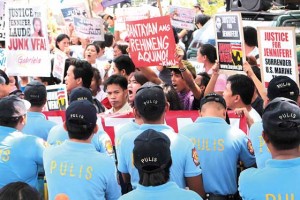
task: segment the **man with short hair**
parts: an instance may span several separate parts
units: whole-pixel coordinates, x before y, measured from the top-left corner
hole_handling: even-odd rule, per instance
[[[30,108],[28,113],[27,111],[27,122],[25,126],[22,131],[26,134],[33,135],[34,135],[41,138],[46,141],[47,141],[48,134],[51,128],[56,125],[54,122],[47,120],[45,116],[42,112],[43,108],[46,103],[47,99],[47,94],[46,87],[41,83],[37,81],[32,81],[25,87],[24,96],[25,100],[29,101],[31,103],[31,107]]]
[[[114,113],[123,114],[128,113],[132,111],[132,109],[129,103],[128,102],[128,92],[127,88],[128,82],[126,78],[124,76],[120,75],[112,75],[105,81],[104,85],[107,95],[109,101],[112,106],[112,108],[106,111],[105,110],[105,114],[116,114]]]
[[[66,111],[66,120],[64,123],[64,128],[68,131],[69,139],[62,144],[57,146],[52,146],[45,150],[43,158],[49,194],[49,199],[55,199],[59,194],[64,194],[70,198],[68,199],[107,199],[112,200],[120,198],[120,189],[116,179],[116,173],[114,161],[105,154],[97,152],[95,148],[91,143],[91,140],[93,136],[98,130],[96,109],[92,103],[87,100],[79,100],[71,103]]]
[[[299,96],[299,89],[295,81],[290,78],[286,76],[277,76],[270,81],[269,84],[267,91],[267,95],[268,99],[266,101],[264,106],[266,107],[267,104],[274,99],[278,97],[284,97],[292,100],[297,102],[297,100]],[[252,125],[249,132],[249,136],[253,144],[257,166],[258,168],[262,168],[265,167],[265,164],[267,160],[271,159],[271,155],[269,150],[266,145],[262,135],[263,130],[263,126],[262,122],[257,122]]]
[[[93,76],[92,66],[87,61],[75,59],[76,58],[71,58],[70,61],[70,65],[67,71],[66,77],[64,78],[68,94],[72,91],[71,90],[77,87],[81,87],[90,88],[90,86]]]
[[[42,167],[43,163],[42,156],[44,149],[44,143],[42,139],[34,136],[28,135],[23,134],[21,131],[26,123],[26,119],[27,109],[29,109],[30,105],[27,101],[25,104],[25,101],[14,95],[3,97],[0,101],[0,150],[1,154],[0,161],[0,172],[1,176],[0,181],[0,188],[11,182],[23,181],[37,188],[38,184],[38,166]]]
[[[136,93],[134,104],[134,113],[143,120],[144,124],[141,125],[134,131],[129,132],[123,135],[120,142],[117,150],[118,164],[118,169],[122,174],[125,184],[132,184],[133,188],[136,188],[139,178],[137,169],[132,166],[132,153],[135,138],[145,130],[150,129],[150,128],[163,133],[169,137],[171,141],[171,151],[173,164],[170,170],[171,171],[170,180],[174,181],[181,188],[189,187],[189,189],[195,191],[200,195],[204,195],[204,191],[202,185],[201,170],[199,165],[197,153],[193,144],[186,137],[176,134],[173,129],[165,124],[165,114],[169,107],[163,89],[159,86],[150,82],[146,82]]]
[[[252,150],[250,141],[242,130],[231,126],[226,123],[226,103],[222,96],[215,93],[210,93],[201,99],[199,113],[200,117],[192,124],[186,126],[179,130],[179,134],[186,136],[194,143],[198,153],[202,171],[204,189],[206,193],[206,199],[233,199],[237,198],[237,171],[236,166],[239,161],[243,161],[244,165],[247,167],[253,166],[255,163],[254,153]]]
[[[243,199],[260,200],[264,199],[268,200],[283,199],[300,199],[300,192],[299,188],[300,182],[300,155],[299,151],[300,141],[300,109],[296,102],[288,99],[280,97],[273,100],[267,105],[264,111],[262,119],[263,127],[263,131],[262,135],[272,155],[272,159],[268,160],[265,167],[260,169],[253,168],[245,170],[241,173],[239,180],[239,190],[240,194]]]
[[[245,75],[240,74],[236,74],[229,77],[228,76],[226,87],[223,93],[223,96],[226,102],[228,108],[237,111],[238,110],[244,114],[249,113],[249,117],[247,117],[247,122],[249,128],[252,124],[256,122],[260,122],[261,121],[261,117],[260,116],[255,109],[251,107],[251,103],[255,88],[254,82],[250,78]]]
[[[158,132],[152,129],[148,129],[141,133],[134,141],[133,157],[134,165],[138,170],[140,179],[136,189],[126,194],[119,199],[123,200],[130,199],[140,200],[167,199],[172,199],[183,200],[187,199],[200,200],[202,199],[198,194],[192,191],[187,190],[180,188],[173,181],[169,181],[170,177],[170,168],[172,164],[172,160],[171,156],[170,145],[171,141],[164,133]]]

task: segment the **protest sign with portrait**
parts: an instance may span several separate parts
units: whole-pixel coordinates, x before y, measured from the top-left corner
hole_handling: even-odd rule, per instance
[[[244,48],[244,43],[243,30],[241,21],[241,17],[240,13],[229,12],[231,13],[222,13],[214,15],[215,27],[215,32],[217,53],[220,66],[220,70],[222,70],[222,73],[232,74],[239,73],[243,73],[243,61],[245,61]]]
[[[7,4],[5,10],[6,22],[5,20],[7,60],[7,72],[9,75],[32,76],[49,77],[51,72],[50,57],[49,41],[48,41],[46,8],[42,6],[30,5],[21,5]]]

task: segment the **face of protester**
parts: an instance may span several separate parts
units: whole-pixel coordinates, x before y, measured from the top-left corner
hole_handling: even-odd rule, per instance
[[[67,91],[69,94],[72,90],[73,89],[77,87],[82,86],[82,79],[80,78],[75,79],[74,71],[75,67],[72,65],[70,65],[67,71],[67,73],[64,79],[65,81]]]
[[[86,48],[85,53],[84,51],[86,61],[90,63],[90,64],[94,64],[96,61],[98,54],[97,56],[97,51],[95,46],[94,45],[90,45]]]
[[[118,56],[122,55],[122,53],[120,49],[116,46],[113,48],[113,54],[114,58],[118,57]]]
[[[3,83],[4,84],[0,84],[0,99],[4,97],[8,96],[12,89],[12,88],[9,84],[7,85]]]
[[[107,85],[106,93],[110,103],[114,109],[115,111],[115,112],[119,110],[124,106],[127,101],[128,90],[123,90],[119,85],[115,84],[110,84],[112,85]]]
[[[233,95],[232,92],[231,87],[231,83],[229,82],[227,82],[225,89],[223,93],[223,97],[225,101],[228,108],[233,109],[234,109],[235,100],[237,95]]]
[[[57,42],[57,44],[59,48],[61,51],[65,51],[65,49],[69,47],[69,44],[70,42],[68,38],[65,38],[59,42]]]
[[[171,71],[171,81],[173,86],[177,92],[182,92],[186,90],[188,89],[186,88],[188,88],[186,83],[182,77],[181,74],[178,74],[173,71]]]
[[[128,98],[129,102],[133,102],[136,94],[136,92],[141,86],[141,84],[137,82],[134,76],[133,75],[129,78],[128,83]]]
[[[90,89],[91,89],[94,96],[96,95],[99,89],[99,85],[100,85],[97,81],[95,77],[93,77],[91,82]]]
[[[197,61],[200,63],[204,63],[205,60],[205,56],[200,53],[200,48],[197,52]]]
[[[34,25],[34,30],[37,34],[41,29],[41,22],[39,20],[35,20]]]

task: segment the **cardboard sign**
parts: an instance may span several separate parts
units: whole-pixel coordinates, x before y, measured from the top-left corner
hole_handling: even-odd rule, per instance
[[[104,34],[103,19],[99,18],[90,19],[74,17],[74,22],[75,32],[78,37],[83,38],[88,38],[92,41],[96,41],[94,40],[100,41],[104,41]]]
[[[130,55],[136,67],[159,66],[165,66],[176,65],[177,62],[175,58],[175,41],[173,32],[169,16],[163,16],[165,17],[160,17],[142,20],[134,21],[130,21],[126,22],[126,28],[128,33],[128,37],[130,41]]]
[[[47,94],[47,100],[46,104],[48,111],[65,111],[68,106],[68,97],[66,87],[66,85],[62,84],[60,85],[54,85],[46,86]]]
[[[194,22],[195,14],[196,14],[194,9],[186,8],[175,6],[170,6],[170,14],[171,22],[172,26],[183,29],[192,30],[194,30],[195,27]]]
[[[6,50],[4,48],[0,48],[0,69],[3,70],[5,69],[6,65]]]
[[[7,4],[6,7],[5,19],[6,39],[7,61],[7,74],[11,75],[30,76],[49,77],[51,72],[50,53],[47,29],[47,12],[45,7],[30,5],[19,5]]]
[[[101,3],[103,7],[108,7],[125,1],[127,0],[102,0],[102,3]]]
[[[4,0],[0,0],[0,41],[5,41],[5,8],[6,2]]]
[[[104,9],[101,3],[103,1],[101,0],[89,0],[89,7],[92,13],[92,17],[99,17],[99,14],[103,13]]]
[[[66,54],[58,49],[55,52],[54,57],[53,70],[52,72],[53,76],[59,78],[61,80],[65,79],[64,78],[65,62],[65,61],[67,58]]]
[[[98,119],[102,124],[102,127],[99,127],[105,131],[110,137],[114,145],[115,130],[116,130],[125,123],[127,123],[134,118],[133,113],[125,114],[103,115],[98,115]],[[199,116],[198,111],[168,111],[165,116],[165,120],[167,125],[171,126],[174,130],[176,132],[185,126],[194,122]],[[247,125],[245,117],[240,118],[232,111],[227,111],[231,123],[235,121],[234,126],[236,126],[246,133],[247,131]],[[65,121],[65,112],[43,112],[46,116],[48,120],[50,120],[59,116],[61,117],[62,121]],[[55,119],[56,123],[59,120]],[[101,124],[97,124],[99,125],[101,126]]]
[[[125,26],[126,21],[133,21],[151,18],[160,16],[159,11],[160,10],[156,7],[150,6],[144,6],[140,7],[134,7],[120,8],[116,8],[115,12],[116,18],[114,26],[115,30],[121,31],[126,30],[126,24]]]
[[[243,61],[245,61],[244,48],[244,43],[243,30],[241,21],[241,17],[240,13],[229,12],[231,13],[221,13],[214,16],[215,27],[216,41],[217,54],[220,65],[220,70],[222,70],[222,73],[232,74],[239,73],[243,73]]]
[[[282,75],[290,77],[292,79],[299,85],[298,69],[297,58],[295,35],[295,27],[258,27],[258,36],[260,55],[260,66],[262,77],[262,81],[266,89],[270,81],[270,80],[276,76]]]
[[[64,19],[65,21],[66,26],[69,26],[70,23],[74,24],[73,23],[73,18],[76,17],[89,18],[90,16],[90,15],[87,8],[85,6],[84,2],[80,3],[72,4],[66,4],[62,5],[61,11]]]

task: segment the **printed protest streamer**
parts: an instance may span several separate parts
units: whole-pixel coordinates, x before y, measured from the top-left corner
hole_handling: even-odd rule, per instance
[[[104,34],[103,19],[99,18],[95,18],[91,19],[74,17],[74,22],[75,32],[78,37],[83,38],[88,38],[92,41],[98,40],[96,41],[104,41]]]
[[[3,70],[5,69],[6,65],[6,52],[4,48],[0,48],[0,69]]]
[[[53,69],[52,73],[54,77],[56,77],[62,81],[63,81],[64,77],[65,65],[65,61],[67,58],[66,54],[63,52],[57,49],[55,52],[54,57]]]
[[[0,0],[0,41],[5,41],[5,9],[6,1],[2,0]]]
[[[119,114],[105,115],[99,114],[97,122],[99,129],[103,129],[110,137],[113,143],[118,142],[114,140],[115,136],[115,131],[119,129],[123,125],[128,122],[135,118],[132,112],[127,114]],[[167,111],[165,118],[166,124],[172,127],[176,133],[182,128],[194,122],[199,116],[198,111]],[[234,127],[239,128],[246,134],[248,129],[245,116],[240,117],[235,114],[234,111],[227,111],[230,122]],[[46,111],[48,112],[43,112],[49,121],[60,116],[60,120],[55,119],[55,122],[60,121],[65,121],[65,112],[61,111]],[[98,125],[98,120],[101,121]],[[237,123],[231,123],[235,121]]]
[[[106,7],[104,8],[120,3],[125,1],[127,0],[102,0],[102,3],[101,3],[103,7]]]
[[[68,106],[68,97],[66,87],[66,85],[62,84],[60,85],[56,85],[46,86],[47,94],[47,102],[46,104],[48,111],[59,111],[66,110]]]
[[[61,11],[64,19],[65,21],[65,25],[68,26],[71,24],[69,23],[73,24],[75,22],[73,21],[74,17],[90,18],[90,15],[87,8],[86,7],[84,2],[80,2],[82,3],[70,4],[66,4],[62,5]]]
[[[183,29],[192,30],[194,30],[195,27],[194,22],[195,15],[196,13],[194,9],[186,8],[175,6],[170,6],[170,14],[171,22],[172,26]]]
[[[9,75],[32,76],[49,77],[51,72],[50,54],[47,30],[47,12],[45,7],[33,5],[19,5],[7,4],[5,12],[6,18],[5,24],[6,34],[7,65],[7,72]]]
[[[239,73],[243,73],[243,61],[245,61],[244,48],[244,43],[243,30],[241,21],[241,17],[240,13],[229,12],[231,13],[222,13],[214,15],[215,27],[215,31],[216,45],[218,58],[220,65],[220,70],[222,70],[222,73],[232,74]]]
[[[297,57],[296,49],[295,32],[295,27],[258,27],[258,38],[260,54],[260,64],[263,84],[266,89],[271,79],[277,76],[282,75],[290,77],[292,79],[299,85]]]
[[[160,16],[159,11],[160,10],[156,7],[150,6],[144,6],[140,7],[133,7],[121,8],[117,8],[115,11],[116,18],[114,26],[115,30],[121,31],[126,30],[126,27],[125,22],[128,21],[133,21],[151,18]]]
[[[163,16],[165,17],[160,17],[142,20],[126,22],[126,27],[130,41],[130,55],[136,67],[159,66],[157,65],[164,66],[176,65],[177,62],[175,58],[175,41],[173,31],[170,22],[169,16]]]

